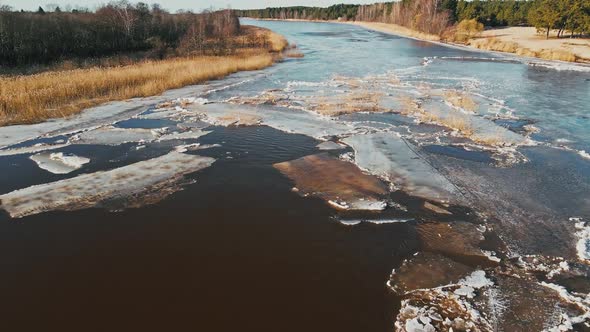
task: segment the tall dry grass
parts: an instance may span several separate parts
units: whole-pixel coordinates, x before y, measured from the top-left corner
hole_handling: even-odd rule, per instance
[[[478,105],[468,94],[461,92],[453,90],[449,90],[444,92],[444,97],[447,102],[456,107],[461,108],[467,111],[474,112],[477,110]]]
[[[4,78],[0,78],[0,125],[38,122],[49,118],[69,116],[85,108],[109,101],[156,95],[166,90],[198,83],[240,71],[260,69],[273,64],[273,58],[269,53],[243,56],[182,58],[158,61],[150,61],[124,67],[88,69],[45,73],[36,75]]]
[[[474,47],[485,50],[513,53],[523,56],[534,57],[549,60],[556,60],[574,62],[580,60],[575,54],[569,51],[545,49],[538,51],[533,50],[520,46],[518,43],[510,41],[504,41],[493,37],[491,38],[484,38],[471,40],[468,44]]]
[[[79,69],[47,72],[33,75],[10,77],[0,77],[0,126],[7,125],[39,122],[51,118],[70,116],[86,108],[110,101],[157,95],[167,90],[203,82],[207,80],[217,79],[239,71],[257,70],[272,65],[278,56],[272,52],[281,51],[287,45],[283,37],[273,33],[269,33],[267,48],[244,49],[235,55],[218,57],[210,56],[201,56],[169,59],[157,61],[146,61],[123,67]]]

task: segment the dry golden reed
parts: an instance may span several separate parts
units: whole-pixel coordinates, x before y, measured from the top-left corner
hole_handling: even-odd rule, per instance
[[[534,57],[549,60],[556,60],[574,62],[581,60],[573,52],[562,50],[555,50],[545,49],[537,51],[522,47],[515,42],[509,41],[503,41],[496,38],[483,38],[470,41],[469,45],[477,48],[486,50],[513,53],[523,56]]]
[[[81,69],[47,72],[34,75],[11,77],[0,77],[0,126],[7,125],[39,122],[51,118],[70,116],[86,108],[110,101],[157,95],[168,90],[219,78],[238,71],[257,70],[272,65],[278,56],[268,51],[274,52],[282,50],[287,44],[282,36],[269,32],[269,43],[267,50],[262,48],[243,50],[237,55],[219,57],[209,56],[201,56],[169,59],[157,61],[148,61],[121,67]]]
[[[468,94],[460,92],[453,90],[449,90],[444,93],[445,100],[451,104],[456,107],[461,108],[467,111],[474,112],[477,110],[478,105]]]

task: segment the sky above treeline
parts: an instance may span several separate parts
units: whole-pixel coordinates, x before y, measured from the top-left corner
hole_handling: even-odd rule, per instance
[[[210,8],[219,9],[225,8],[244,9],[273,7],[296,6],[317,6],[324,7],[339,3],[367,4],[376,2],[376,0],[355,0],[351,1],[341,0],[159,0],[145,0],[141,1],[131,0],[132,3],[141,2],[150,3],[159,3],[162,7],[171,11],[175,11],[183,9],[188,10],[199,11]],[[64,10],[69,4],[71,8],[82,7],[93,9],[98,5],[110,2],[109,0],[79,0],[75,1],[69,0],[51,0],[47,1],[31,0],[0,0],[0,4],[4,5],[8,5],[18,10],[22,9],[27,10],[35,10],[40,6],[44,8],[53,5],[57,5]]]

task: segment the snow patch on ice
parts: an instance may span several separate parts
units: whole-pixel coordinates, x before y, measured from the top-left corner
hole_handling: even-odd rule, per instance
[[[490,261],[497,262],[499,263],[502,260],[498,257],[497,257],[495,252],[493,251],[481,250],[482,252]]]
[[[588,224],[580,218],[576,217],[573,217],[569,220],[575,222],[576,233],[575,234],[578,239],[576,246],[578,258],[582,261],[589,263],[590,261],[590,225],[586,225]]]
[[[183,104],[198,104],[203,105],[210,102],[209,101],[209,100],[205,98],[185,97],[187,98],[179,98],[175,100],[176,103]]]
[[[494,285],[490,280],[486,278],[485,272],[482,270],[475,271],[469,276],[459,282],[460,287],[454,291],[454,294],[461,296],[464,296],[468,298],[474,298],[474,291],[481,288]]]
[[[590,319],[590,297],[581,298],[577,296],[571,294],[562,286],[556,284],[544,282],[539,282],[543,286],[549,288],[557,292],[562,299],[569,303],[573,304],[583,312],[581,316],[571,317],[564,313],[561,314],[561,322],[556,326],[546,329],[545,331],[555,332],[564,331],[568,331],[572,329],[572,325],[582,323]]]

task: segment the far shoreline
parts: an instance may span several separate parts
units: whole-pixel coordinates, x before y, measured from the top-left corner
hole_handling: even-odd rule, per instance
[[[319,23],[347,24],[361,27],[369,30],[406,38],[433,43],[439,45],[467,50],[476,51],[484,53],[494,53],[515,56],[519,58],[544,60],[557,63],[578,65],[584,67],[590,65],[590,39],[571,39],[577,41],[576,45],[580,48],[585,47],[585,50],[576,53],[572,61],[571,54],[564,54],[564,51],[554,46],[557,44],[570,44],[571,40],[567,38],[557,40],[552,38],[546,41],[554,44],[548,48],[541,48],[537,45],[544,42],[547,40],[539,40],[535,44],[522,39],[522,34],[518,30],[528,29],[529,36],[531,27],[520,27],[498,28],[485,30],[481,36],[470,39],[468,44],[462,44],[445,41],[439,36],[420,32],[403,26],[388,23],[357,21],[319,20],[289,19],[263,19],[259,18],[241,17],[254,20],[266,21],[308,22]],[[497,33],[509,29],[517,32],[512,35],[498,37]]]

